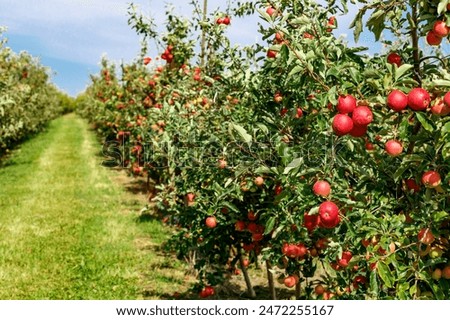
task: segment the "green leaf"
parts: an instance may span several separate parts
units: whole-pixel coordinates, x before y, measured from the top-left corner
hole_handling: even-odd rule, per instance
[[[438,223],[442,222],[447,219],[450,215],[450,213],[449,213],[445,211],[439,211],[432,214],[432,216],[433,222]]]
[[[385,27],[385,22],[386,12],[382,9],[373,12],[366,23],[370,31],[374,33],[377,42],[380,38],[381,34]]]
[[[372,296],[377,297],[378,297],[379,289],[379,287],[377,275],[375,272],[371,272],[370,275],[370,291]]]
[[[232,177],[231,179],[230,177],[225,183],[224,187],[227,188],[233,181]]]
[[[228,208],[235,212],[239,212],[239,208],[235,205],[227,201],[225,201],[221,203],[223,206]]]
[[[272,234],[272,239],[275,239],[277,237],[278,233],[280,233],[284,228],[283,224],[282,226],[281,224]]]
[[[429,285],[431,288],[434,294],[434,297],[438,300],[444,300],[445,298],[444,292],[442,290],[440,286],[436,283],[432,282],[433,283],[429,283]]]
[[[253,171],[257,174],[266,174],[271,173],[271,169],[269,167],[265,166],[261,166],[259,167]]]
[[[336,86],[332,86],[334,87],[331,87],[327,94],[329,102],[336,106],[337,102],[337,90]]]
[[[417,290],[417,286],[415,284],[411,286],[409,290],[410,295],[413,296],[416,294]]]
[[[436,79],[431,82],[431,84],[434,86],[439,86],[450,87],[450,80],[440,79]]]
[[[409,298],[409,295],[407,294],[409,290],[409,283],[405,282],[404,282],[397,285],[397,294],[399,298],[400,299],[405,300]]]
[[[354,150],[354,145],[352,141],[351,140],[347,140],[346,143],[347,146],[350,151],[353,152]]]
[[[390,269],[389,268],[383,261],[379,261],[377,265],[377,270],[378,274],[382,280],[385,285],[389,288],[392,288],[394,283],[394,279]]]
[[[438,5],[437,10],[438,15],[440,15],[447,11],[447,8],[448,0],[441,0]]]
[[[234,130],[235,129],[237,131],[244,142],[248,143],[248,144],[252,142],[252,137],[242,126],[232,123],[234,124],[231,124]]]
[[[258,8],[256,9],[257,11],[261,16],[264,20],[268,21],[272,21],[272,18],[268,15],[270,14],[266,13],[266,10],[258,9]]]
[[[362,21],[363,15],[365,11],[366,10],[362,9],[357,14],[349,27],[354,29],[353,34],[354,32],[354,36],[355,42],[358,42],[360,34],[361,34],[363,29],[363,25]]]
[[[408,71],[413,68],[413,65],[409,64],[404,64],[399,67],[400,68],[394,69],[395,76],[394,74],[395,83],[399,78],[400,78]]]
[[[288,77],[288,78],[294,75],[303,71],[303,67],[298,65],[296,66],[289,72]]]
[[[303,15],[298,17],[297,17],[289,21],[291,25],[292,24],[307,25],[311,24],[311,20],[305,15]]]
[[[306,57],[307,62],[308,60],[312,60],[316,58],[316,53],[312,50],[311,50],[307,52]]]
[[[450,122],[447,123],[443,126],[441,130],[442,134],[449,133],[450,131]]]
[[[433,132],[434,130],[434,128],[431,122],[421,113],[417,112],[416,115],[417,118],[422,125],[424,129],[430,132]]]
[[[408,164],[402,163],[395,172],[393,176],[395,182],[398,182],[401,178],[403,174],[409,166]]]
[[[292,170],[296,168],[297,168],[304,163],[304,159],[302,158],[296,158],[289,163],[284,170],[283,174],[287,174]]]
[[[445,159],[450,159],[450,141],[449,143],[445,144],[442,149],[442,157]]]
[[[266,125],[262,124],[263,123],[258,123],[257,125],[264,134],[268,134],[269,132],[269,130]]]
[[[276,220],[276,217],[273,216],[269,218],[265,225],[265,229],[264,234],[266,235],[272,232],[274,228]]]

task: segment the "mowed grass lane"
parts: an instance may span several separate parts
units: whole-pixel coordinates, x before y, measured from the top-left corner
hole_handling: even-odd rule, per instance
[[[23,144],[7,162],[0,165],[0,299],[133,299],[142,297],[142,286],[152,286],[156,291],[150,294],[157,298],[165,284],[158,279],[166,279],[157,271],[149,273],[152,263],[165,264],[156,254],[137,248],[136,243],[149,241],[158,246],[165,238],[168,232],[157,222],[137,223],[137,217],[141,203],[135,203],[130,211],[130,202],[122,188],[110,180],[111,171],[100,166],[100,159],[96,157],[100,147],[84,121],[74,115],[68,115],[52,122],[48,131]],[[174,278],[166,277],[168,283],[173,283]],[[142,279],[143,274],[150,279]],[[152,283],[152,275],[156,282]]]

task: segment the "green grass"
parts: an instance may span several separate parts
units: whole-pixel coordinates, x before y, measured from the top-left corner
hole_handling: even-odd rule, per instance
[[[174,282],[183,277],[181,265],[177,265],[177,273],[169,269],[156,268],[158,264],[170,264],[171,260],[154,250],[144,249],[143,243],[158,246],[168,235],[167,231],[158,221],[138,222],[138,213],[143,203],[131,200],[122,187],[111,180],[112,171],[102,167],[95,155],[101,149],[84,121],[74,115],[68,115],[52,122],[46,132],[23,144],[0,168],[0,299],[133,299],[145,297],[145,290],[150,291],[150,298],[157,298],[167,293],[167,277],[172,277]],[[149,270],[153,265],[155,270]]]

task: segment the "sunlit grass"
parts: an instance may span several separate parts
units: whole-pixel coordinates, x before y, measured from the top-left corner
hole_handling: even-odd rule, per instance
[[[128,201],[125,191],[110,179],[112,172],[100,166],[100,160],[94,156],[99,148],[94,136],[88,129],[86,123],[72,114],[52,122],[47,131],[22,145],[8,161],[0,166],[0,299],[134,299],[142,297],[142,287],[151,283],[155,286],[155,298],[165,292],[163,288],[168,282],[164,273],[159,274],[157,270],[149,270],[154,263],[163,263],[167,258],[148,250],[141,250],[136,244],[136,239],[143,239],[157,245],[167,238],[169,232],[158,222],[152,221],[137,223],[137,217],[142,203]],[[177,278],[184,277],[181,271]]]

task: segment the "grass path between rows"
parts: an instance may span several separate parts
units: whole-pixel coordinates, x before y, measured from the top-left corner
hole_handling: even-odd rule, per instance
[[[101,159],[97,157],[100,147],[94,135],[83,120],[71,113],[52,122],[47,131],[26,142],[5,162],[0,165],[0,299],[114,299],[165,298],[178,287],[182,291],[185,284],[183,266],[175,260],[161,255],[153,246],[157,247],[166,239],[168,232],[158,221],[139,221],[139,210],[144,204],[128,194],[121,185],[112,180],[117,173],[100,166]]]

